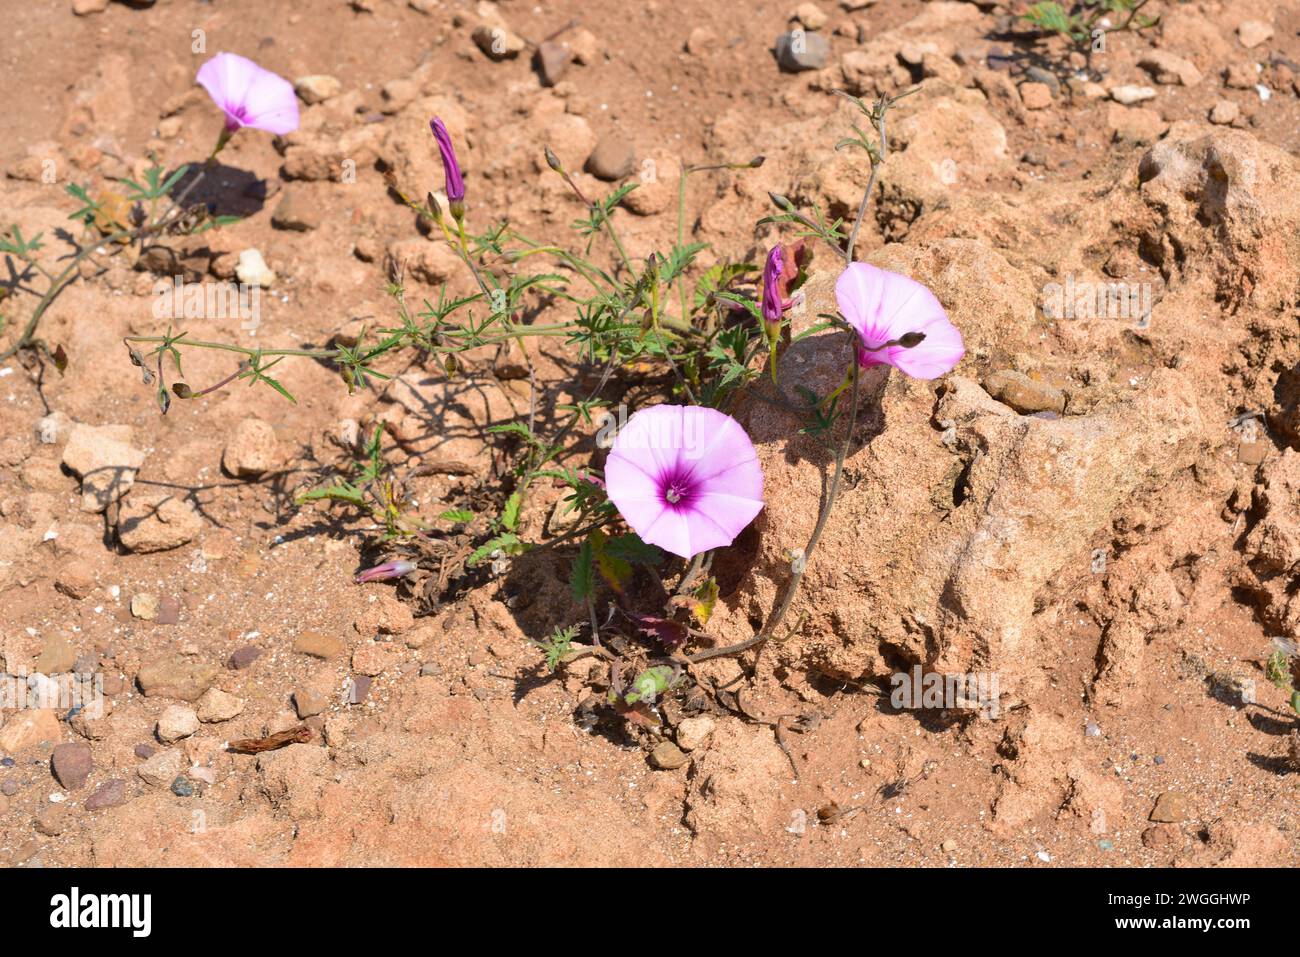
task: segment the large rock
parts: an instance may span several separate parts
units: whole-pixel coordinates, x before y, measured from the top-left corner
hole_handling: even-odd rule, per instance
[[[1213,281],[1217,297],[1232,307],[1247,301],[1265,309],[1292,302],[1300,291],[1300,176],[1295,159],[1281,150],[1258,141],[1249,133],[1183,121],[1176,126],[1142,158],[1139,174],[1141,195],[1151,213],[1144,227],[1144,245],[1168,279],[1178,277],[1193,281],[1201,276]]]
[[[842,677],[884,676],[906,661],[948,672],[1000,671],[1005,690],[1031,665],[1026,634],[1039,597],[1058,576],[1087,575],[1091,542],[1130,496],[1160,483],[1194,456],[1201,418],[1182,373],[1158,368],[1130,390],[1099,402],[1090,415],[1051,419],[1022,416],[958,373],[937,388],[879,366],[863,373],[858,445],[850,456],[838,504],[787,620],[804,624],[772,651],[789,666],[809,667]],[[823,441],[798,434],[800,420],[776,406],[757,402],[742,411],[764,467],[768,508],[715,568],[730,599],[716,620],[730,641],[753,634],[749,621],[766,619],[789,578],[791,550],[804,548],[813,527],[833,460]],[[848,356],[842,333],[808,338],[785,353],[778,372],[787,393],[801,384],[825,395],[841,380]],[[995,334],[967,304],[956,309],[950,289],[935,289],[976,348]],[[795,326],[834,309],[831,275],[810,280],[807,306]]]
[[[167,697],[192,702],[197,700],[212,684],[218,673],[217,667],[207,662],[176,656],[171,656],[147,663],[141,667],[137,675],[137,682],[146,697]]]

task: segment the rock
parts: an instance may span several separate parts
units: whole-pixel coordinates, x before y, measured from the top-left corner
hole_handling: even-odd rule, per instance
[[[958,845],[956,841],[952,839],[945,839],[940,846],[940,847],[943,852],[947,854],[953,854],[957,849]]]
[[[262,654],[262,650],[254,646],[244,646],[231,653],[226,666],[232,670],[247,670]]]
[[[1112,88],[1109,92],[1111,99],[1120,104],[1130,106],[1143,101],[1156,98],[1156,92],[1153,88],[1133,85],[1123,85]]]
[[[382,112],[386,114],[395,114],[416,100],[420,94],[420,85],[413,80],[402,78],[388,81],[381,87]]]
[[[54,582],[55,588],[61,593],[75,600],[83,600],[91,594],[95,588],[97,576],[94,566],[87,560],[74,560],[59,570]]]
[[[796,20],[809,30],[819,30],[827,24],[829,17],[815,3],[807,2],[799,5],[791,15],[791,19]]]
[[[779,35],[775,43],[775,51],[778,64],[786,72],[797,72],[821,69],[826,66],[830,53],[830,45],[828,40],[821,34],[795,30]]]
[[[317,104],[336,96],[342,92],[342,84],[340,80],[330,75],[317,74],[300,77],[296,80],[294,85],[296,93],[303,102],[309,105]]]
[[[1160,268],[1184,283],[1199,274],[1213,281],[1215,296],[1234,303],[1243,297],[1259,305],[1281,302],[1294,294],[1295,263],[1300,261],[1300,175],[1293,157],[1281,149],[1258,142],[1250,133],[1198,123],[1178,123],[1144,156],[1139,167],[1140,195],[1149,212],[1140,237]]]
[[[239,478],[255,478],[278,467],[281,463],[281,451],[273,427],[263,420],[249,416],[239,422],[227,440],[222,459],[222,467],[229,475]]]
[[[623,199],[622,205],[630,211],[641,216],[655,215],[675,205],[681,166],[676,156],[664,150],[655,150],[648,154],[642,162],[639,185]]]
[[[108,9],[110,0],[73,0],[72,8],[74,15],[81,16],[86,16],[102,12]]]
[[[59,782],[66,790],[77,790],[84,786],[93,767],[93,760],[90,745],[82,743],[58,744],[53,751],[51,760],[52,772]]]
[[[66,441],[75,424],[69,416],[61,411],[55,411],[39,419],[36,424],[34,430],[39,443],[50,445]]]
[[[241,283],[262,288],[267,288],[273,285],[277,278],[275,274],[266,263],[260,251],[254,248],[249,248],[240,252],[235,271],[237,277]]]
[[[137,492],[123,506],[118,517],[118,538],[122,545],[130,551],[139,554],[154,553],[174,549],[190,542],[202,532],[204,522],[201,515],[188,499],[157,493],[143,497]],[[159,615],[164,611],[160,602]]]
[[[436,243],[423,239],[397,240],[389,245],[387,251],[395,266],[417,280],[432,286],[438,286],[461,274],[465,267],[459,258],[446,243]]]
[[[71,671],[76,660],[76,653],[66,636],[59,634],[55,634],[44,637],[41,652],[35,664],[35,671],[40,674],[47,675],[60,674]]]
[[[676,744],[668,741],[662,741],[650,752],[649,759],[652,766],[661,770],[675,770],[689,763],[690,759]]]
[[[15,755],[42,742],[57,743],[63,732],[55,709],[31,709],[13,713],[0,731],[0,753],[7,755]]]
[[[344,655],[347,647],[343,640],[333,635],[315,631],[304,631],[296,638],[293,644],[293,650],[298,653],[326,660]]]
[[[1221,99],[1216,101],[1209,114],[1209,121],[1218,125],[1231,125],[1237,120],[1240,114],[1240,109],[1235,102],[1225,99]]]
[[[1300,567],[1300,520],[1294,511],[1294,503],[1300,500],[1300,452],[1288,448],[1262,468],[1259,482],[1255,487],[1255,505],[1260,517],[1247,537],[1245,552],[1264,571],[1272,575],[1290,576],[1293,569]]]
[[[331,699],[328,694],[319,689],[307,688],[299,688],[293,692],[293,699],[297,715],[302,720],[322,713],[329,707]]]
[[[1106,118],[1107,127],[1115,141],[1139,144],[1154,143],[1168,127],[1159,113],[1151,109],[1132,107],[1125,107],[1118,104],[1110,104],[1107,109]]]
[[[1203,78],[1201,73],[1193,63],[1165,50],[1152,50],[1143,54],[1138,62],[1139,67],[1147,71],[1158,84],[1178,84],[1191,87],[1199,84]]]
[[[1156,850],[1174,850],[1182,848],[1187,842],[1186,836],[1176,824],[1172,823],[1155,824],[1144,830],[1141,835],[1141,841],[1144,846]]]
[[[194,792],[194,787],[191,781],[183,775],[178,775],[172,782],[170,786],[171,792],[177,796],[184,798],[193,796]]]
[[[1188,819],[1188,807],[1186,795],[1181,792],[1169,791],[1160,795],[1149,815],[1151,821],[1161,823],[1178,823]]]
[[[588,172],[600,179],[607,181],[619,180],[631,174],[636,169],[636,158],[634,148],[628,140],[615,134],[602,136],[587,159],[585,167]]]
[[[243,700],[218,688],[209,688],[197,701],[197,714],[198,720],[204,723],[218,723],[230,720],[242,713],[244,708]]]
[[[696,26],[690,33],[685,44],[685,50],[693,56],[701,57],[707,54],[716,43],[716,35],[706,27]]]
[[[151,593],[137,593],[131,597],[130,610],[132,615],[140,620],[153,621],[158,617],[159,601],[158,596]]]
[[[1045,109],[1052,104],[1052,94],[1050,89],[1046,84],[1035,82],[1027,82],[1018,87],[1022,103],[1026,109],[1033,110]]]
[[[559,82],[567,71],[572,59],[572,52],[567,44],[550,41],[539,43],[534,59],[535,66],[544,86],[553,87]]]
[[[132,428],[127,425],[94,426],[79,424],[73,427],[63,452],[62,463],[82,480],[82,510],[92,512],[102,512],[132,488],[137,470],[143,465],[146,454],[132,446]]]
[[[272,224],[275,228],[292,231],[305,232],[318,228],[321,223],[321,204],[307,196],[302,188],[290,186],[285,189],[282,197],[272,217]]]
[[[683,751],[690,752],[706,746],[713,734],[717,724],[708,715],[682,719],[677,725],[675,735],[677,744]]]
[[[890,124],[891,156],[881,169],[877,215],[884,223],[890,240],[905,235],[910,224],[933,209],[953,203],[954,183],[960,183],[963,190],[977,188],[1012,167],[1005,130],[988,109],[985,97],[975,90],[961,90],[950,96],[940,96],[904,109],[901,101],[897,115],[891,113]],[[813,182],[826,197],[834,215],[853,216],[866,183],[860,162],[844,152],[825,163],[817,175],[822,178],[846,163],[845,189],[832,191],[822,183]]]
[[[1058,389],[1044,382],[1035,380],[1021,373],[1010,370],[999,370],[986,375],[983,384],[989,394],[1023,414],[1048,411],[1060,414],[1064,412],[1066,401],[1065,395]]]
[[[491,59],[498,62],[516,57],[526,48],[527,44],[523,39],[502,26],[491,26],[484,24],[475,28],[472,33],[472,39],[482,52]]]
[[[152,661],[142,666],[137,675],[137,683],[146,697],[167,697],[189,702],[196,701],[211,685],[218,675],[218,669],[209,663],[174,655]]]
[[[568,43],[575,63],[586,66],[595,63],[600,56],[601,46],[600,42],[596,35],[586,28],[579,28],[571,34]]]
[[[181,773],[183,768],[183,758],[181,752],[176,749],[170,749],[158,753],[142,763],[137,767],[137,773],[141,779],[152,786],[160,788],[168,788]]]
[[[1271,25],[1257,20],[1245,20],[1239,24],[1237,31],[1239,40],[1243,46],[1249,49],[1258,46],[1272,38],[1275,32]]]
[[[126,784],[125,779],[115,778],[101,784],[85,801],[85,809],[92,812],[122,805],[127,801]]]
[[[198,717],[193,709],[182,705],[171,705],[164,710],[156,725],[156,733],[159,740],[165,744],[170,744],[194,734],[199,728],[199,721]]]

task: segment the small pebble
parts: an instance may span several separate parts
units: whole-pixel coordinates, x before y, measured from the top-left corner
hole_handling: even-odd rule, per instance
[[[189,797],[193,795],[194,789],[192,783],[183,775],[178,777],[172,782],[171,789],[174,794],[180,797]]]

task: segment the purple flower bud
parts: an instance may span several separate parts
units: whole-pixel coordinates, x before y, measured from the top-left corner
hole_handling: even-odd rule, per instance
[[[430,122],[431,129],[440,151],[445,173],[445,191],[454,217],[459,220],[463,214],[463,203],[465,195],[465,187],[461,171],[450,136],[441,119],[436,117]]]
[[[397,560],[384,563],[374,567],[363,570],[356,575],[354,581],[359,584],[404,577],[415,571],[417,567],[415,563],[403,560]]]
[[[770,250],[765,263],[762,280],[762,314],[764,323],[770,337],[779,327],[783,313],[783,305],[781,295],[781,279],[783,271],[783,258],[781,249],[778,244]]]

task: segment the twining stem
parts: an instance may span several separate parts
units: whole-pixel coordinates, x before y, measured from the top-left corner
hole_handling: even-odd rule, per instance
[[[886,129],[886,110],[882,108],[879,113],[877,128],[880,139],[879,159],[872,162],[869,180],[858,209],[853,227],[846,246],[844,254],[846,265],[853,263],[856,243],[876,182],[880,165],[884,162],[888,152],[888,143]]]
[[[806,571],[807,564],[820,541],[839,492],[844,464],[853,441],[860,393],[860,370],[854,341],[850,338],[851,364],[851,394],[847,433],[837,450],[835,462],[825,501],[807,545],[792,561],[792,573],[780,603],[758,634],[746,641],[724,647],[705,650],[687,657],[692,664],[713,658],[740,653],[758,645],[772,636],[786,616]]]

